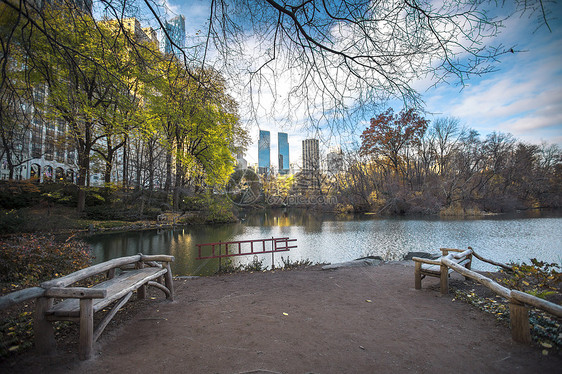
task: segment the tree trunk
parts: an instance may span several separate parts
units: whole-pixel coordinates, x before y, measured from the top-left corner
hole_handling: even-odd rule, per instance
[[[77,209],[79,213],[83,212],[85,208],[86,193],[85,188],[87,184],[87,180],[89,175],[90,153],[90,148],[87,144],[83,144],[78,151],[78,161],[79,171],[77,181],[78,189]]]
[[[165,184],[164,188],[167,195],[169,193],[172,185],[172,151],[171,149],[167,149],[166,158],[166,175]]]

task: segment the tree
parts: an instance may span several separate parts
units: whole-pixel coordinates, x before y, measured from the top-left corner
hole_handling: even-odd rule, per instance
[[[247,133],[240,125],[237,104],[227,93],[226,83],[221,74],[211,68],[190,70],[188,75],[179,62],[172,58],[160,62],[153,86],[147,86],[146,96],[148,103],[149,132],[163,134],[160,140],[161,146],[167,151],[165,189],[169,190],[174,178],[174,208],[179,208],[180,190],[185,187],[197,190],[209,185],[224,185],[233,169],[234,158],[231,156],[245,146],[248,138]],[[199,79],[194,79],[195,74]],[[175,175],[171,176],[174,169]]]
[[[29,160],[28,147],[28,133],[31,128],[34,114],[30,104],[33,100],[34,77],[25,68],[25,56],[23,52],[22,43],[28,36],[26,31],[19,25],[20,17],[18,13],[0,3],[0,54],[1,58],[0,71],[0,160],[4,161],[9,171],[9,179],[13,179],[15,175],[15,169]]]
[[[389,160],[392,168],[396,172],[398,172],[402,162],[402,151],[409,147],[418,145],[426,130],[429,122],[422,117],[413,109],[405,109],[395,116],[391,107],[385,112],[371,119],[369,127],[361,134],[362,143],[360,152],[364,155],[369,155],[377,157],[381,156]]]

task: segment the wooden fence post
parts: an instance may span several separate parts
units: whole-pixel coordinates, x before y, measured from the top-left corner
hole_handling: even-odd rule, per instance
[[[529,317],[529,308],[525,306],[526,305],[517,301],[518,300],[511,299],[509,304],[510,312],[510,323],[512,338],[515,341],[522,343],[530,343],[531,339]]]

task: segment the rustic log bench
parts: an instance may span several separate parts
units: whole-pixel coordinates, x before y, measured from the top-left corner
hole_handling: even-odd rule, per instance
[[[421,282],[426,276],[430,276],[440,278],[440,288],[442,294],[448,294],[448,282],[449,274],[454,271],[441,262],[441,258],[446,257],[452,261],[468,269],[471,268],[473,249],[462,250],[458,249],[441,248],[442,256],[440,259],[433,260],[425,258],[413,257],[412,259],[415,264],[415,289],[421,289]]]
[[[174,261],[174,257],[166,255],[145,255],[139,254],[133,256],[118,258],[80,270],[63,277],[42,283],[41,288],[45,290],[42,296],[38,297],[36,301],[36,311],[34,323],[36,346],[40,353],[49,353],[53,351],[55,345],[52,321],[65,320],[79,322],[80,326],[79,339],[79,358],[83,360],[88,359],[91,355],[94,343],[117,312],[130,298],[135,290],[139,299],[146,298],[146,286],[153,286],[163,291],[169,300],[173,300],[173,281],[170,263]],[[105,274],[106,279],[90,288],[71,286],[72,284],[100,274]],[[107,307],[114,304],[94,330],[94,313]]]

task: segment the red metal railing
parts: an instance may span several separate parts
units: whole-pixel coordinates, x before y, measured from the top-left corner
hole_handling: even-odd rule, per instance
[[[296,245],[288,245],[298,239],[289,239],[288,237],[278,238],[272,238],[270,239],[262,239],[238,241],[197,244],[198,252],[197,260],[208,259],[219,259],[219,272],[221,268],[220,259],[227,257],[264,254],[271,253],[272,257],[271,261],[273,270],[275,267],[275,262],[274,255],[278,252],[285,252],[297,247]],[[210,255],[202,255],[204,247],[211,247],[211,251]],[[217,246],[218,248],[218,255],[217,252]]]
[[[198,249],[198,255],[197,260],[230,257],[248,255],[253,255],[269,253],[284,252],[297,247],[296,245],[289,245],[290,242],[294,242],[298,239],[291,239],[287,237],[282,238],[275,238],[250,240],[227,242],[222,242],[199,244],[196,245]],[[203,255],[203,247],[211,247],[211,255]]]

